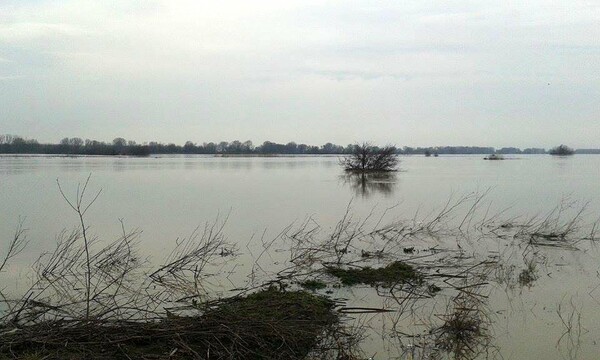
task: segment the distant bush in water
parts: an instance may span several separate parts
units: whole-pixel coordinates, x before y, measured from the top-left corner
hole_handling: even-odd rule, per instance
[[[340,160],[340,165],[348,172],[362,173],[369,172],[385,172],[396,171],[399,161],[396,154],[397,149],[393,146],[387,146],[380,148],[366,143],[359,145],[355,145],[352,153]]]
[[[561,145],[559,146],[551,149],[549,152],[550,155],[557,155],[562,156],[571,155],[575,154],[575,150],[565,145]]]

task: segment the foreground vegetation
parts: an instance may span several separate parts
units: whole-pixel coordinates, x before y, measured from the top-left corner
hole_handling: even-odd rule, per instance
[[[61,319],[49,320],[32,325],[3,332],[0,352],[5,358],[60,359],[186,359],[194,358],[211,359],[301,359],[306,357],[318,344],[324,334],[337,323],[338,315],[333,312],[334,303],[322,297],[299,291],[282,291],[269,288],[244,297],[234,297],[204,306],[202,315],[184,316],[169,316],[157,321],[145,322],[131,320]]]

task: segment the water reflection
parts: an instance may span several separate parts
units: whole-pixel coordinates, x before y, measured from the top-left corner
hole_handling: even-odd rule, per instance
[[[385,172],[383,173],[348,173],[341,176],[343,183],[350,186],[355,192],[363,197],[367,198],[375,194],[380,193],[388,197],[392,195],[396,186],[396,173]]]
[[[553,163],[556,168],[560,171],[563,172],[572,171],[573,169],[573,163],[572,158],[571,158],[567,156],[553,156],[552,159],[554,160]]]

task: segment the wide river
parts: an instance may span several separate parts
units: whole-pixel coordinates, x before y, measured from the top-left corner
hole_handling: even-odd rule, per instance
[[[91,174],[88,194],[101,193],[86,215],[90,233],[102,241],[117,238],[121,233],[121,218],[127,228],[141,229],[140,246],[145,257],[159,258],[172,249],[176,239],[188,236],[197,226],[228,217],[225,232],[229,241],[239,244],[240,252],[257,239],[275,237],[287,226],[312,217],[326,232],[331,231],[350,205],[350,213],[357,219],[392,208],[387,216],[409,219],[440,209],[451,198],[456,199],[472,193],[488,193],[478,211],[491,213],[500,212],[508,219],[546,214],[566,199],[579,202],[573,206],[587,205],[581,222],[591,223],[600,216],[600,156],[586,155],[555,157],[544,155],[527,156],[523,155],[500,161],[484,161],[482,156],[401,157],[400,170],[392,176],[366,180],[344,176],[336,156],[272,157],[157,156],[145,158],[96,157],[0,156],[0,238],[9,240],[20,218],[24,220],[29,243],[25,251],[13,261],[4,275],[17,282],[26,282],[27,266],[43,252],[51,250],[60,231],[78,226],[78,218],[63,199],[57,185],[57,180],[68,197],[75,196],[78,186]],[[595,359],[600,357],[600,258],[593,245],[580,243],[576,249],[545,247],[536,256],[544,262],[538,266],[535,285],[499,292],[493,289],[489,305],[492,315],[494,349],[486,356],[508,359],[557,359],[570,358]],[[401,351],[383,350],[375,335],[365,341],[365,351],[377,359],[392,357],[411,359],[409,340],[404,339]],[[342,289],[333,294],[351,298],[352,294],[338,294]],[[2,240],[0,255],[5,251]]]

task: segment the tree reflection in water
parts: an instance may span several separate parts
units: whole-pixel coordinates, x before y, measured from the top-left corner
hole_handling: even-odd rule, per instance
[[[369,173],[347,173],[341,176],[342,181],[357,193],[364,197],[369,197],[377,193],[380,193],[386,196],[392,195],[395,189],[396,183],[396,174],[389,172],[371,172]]]

